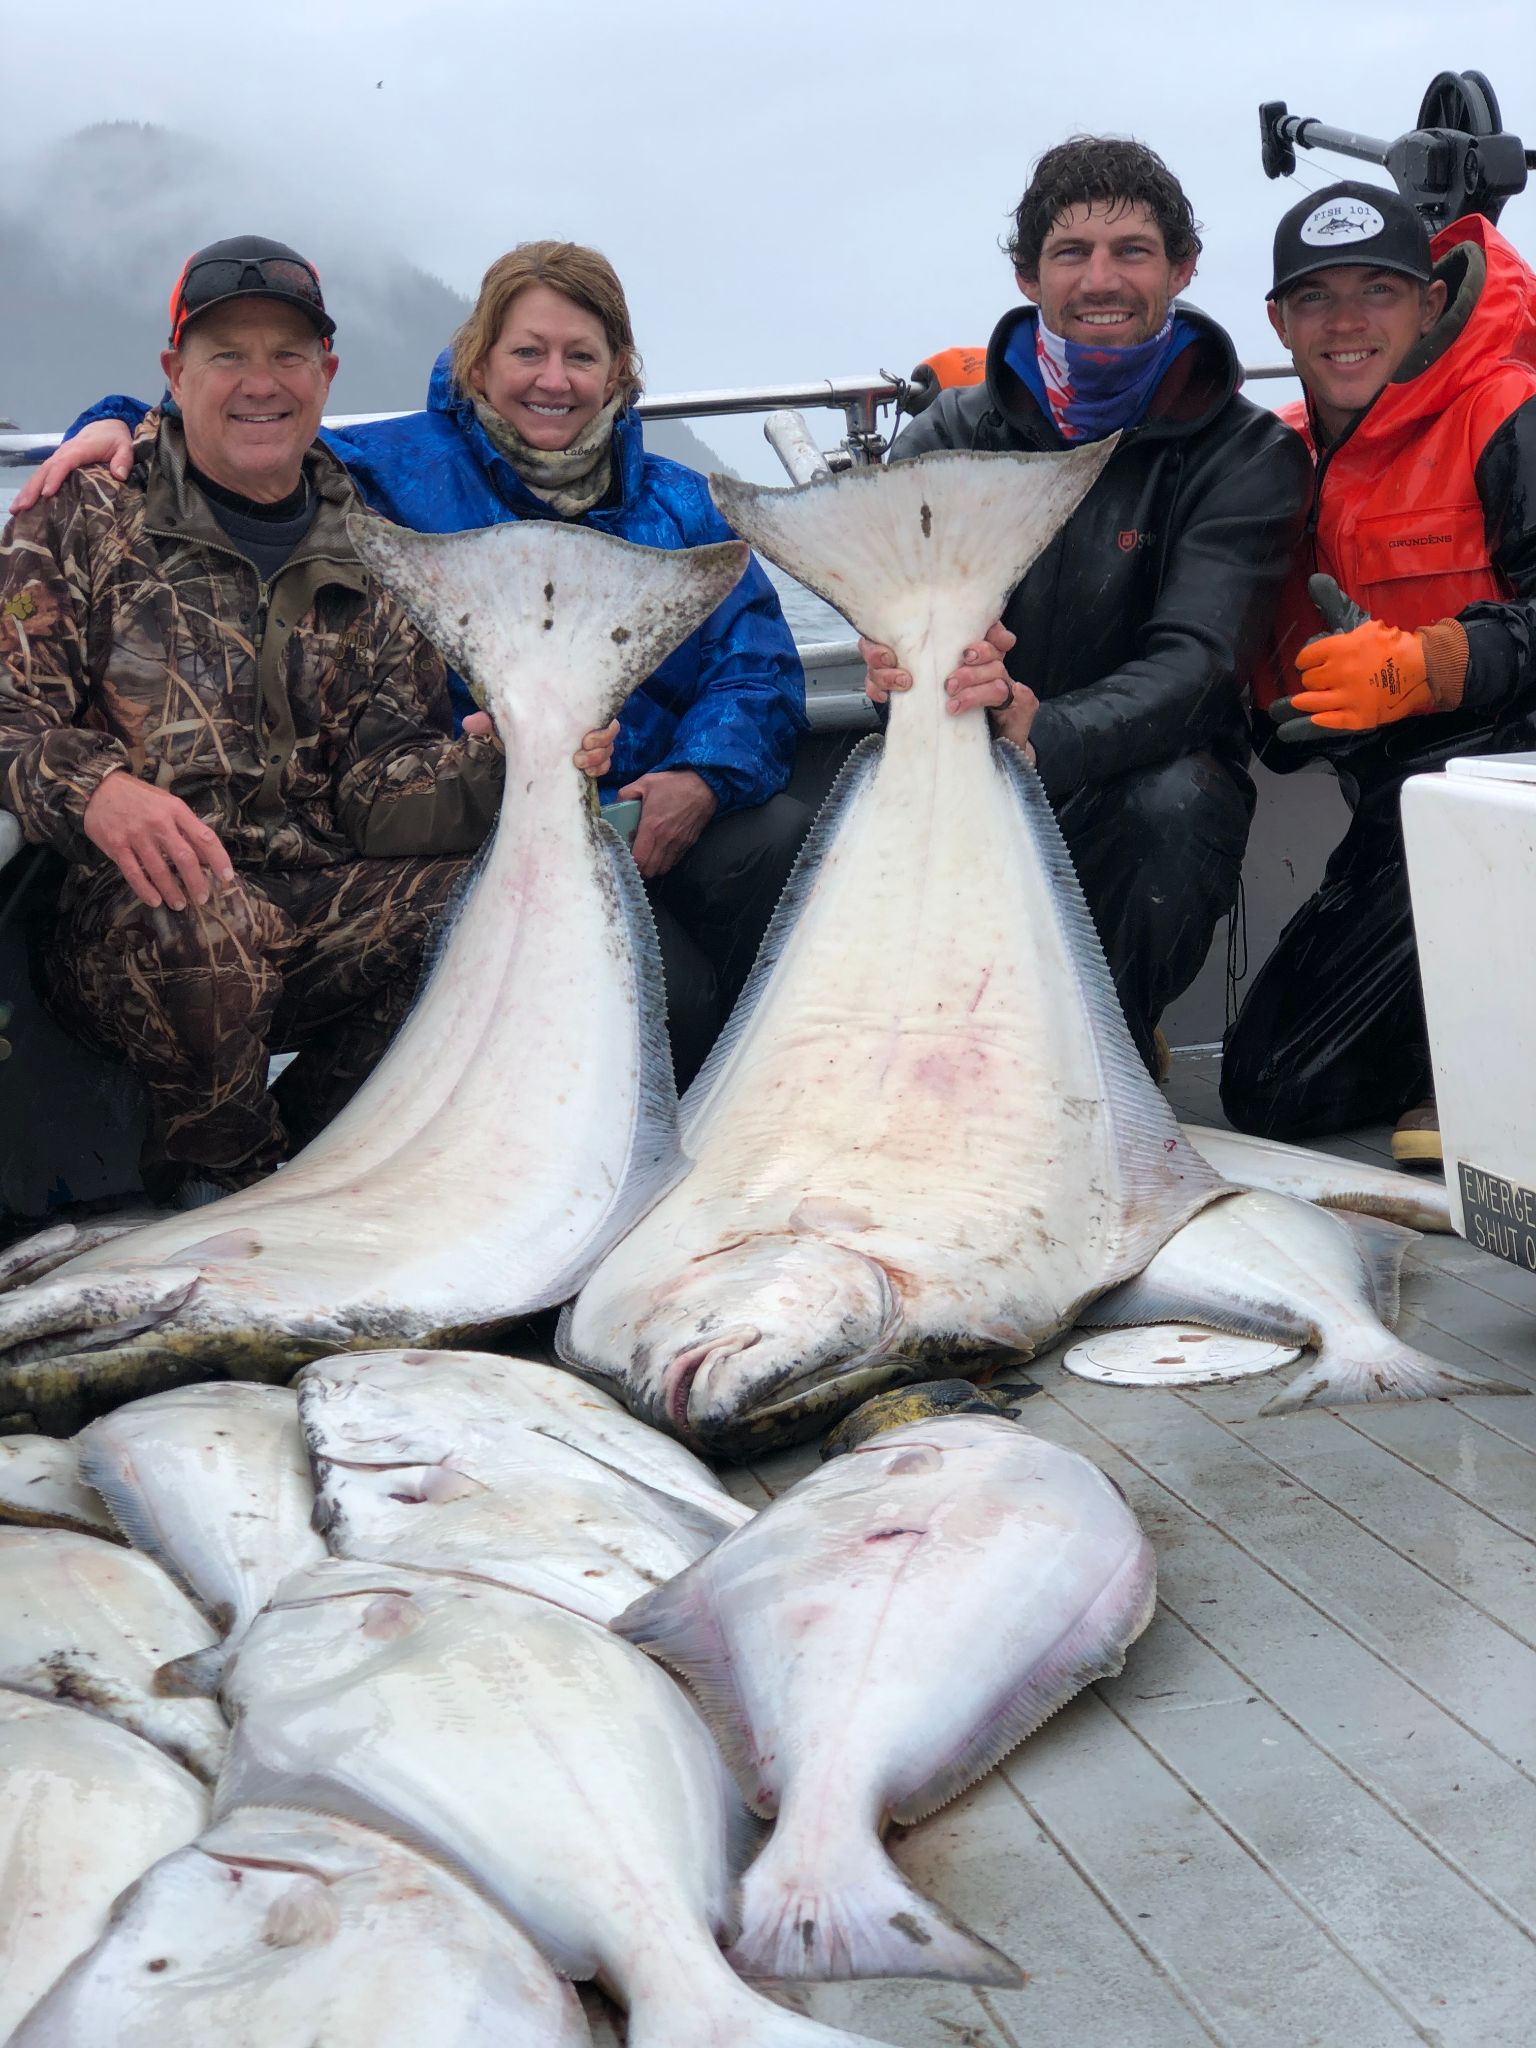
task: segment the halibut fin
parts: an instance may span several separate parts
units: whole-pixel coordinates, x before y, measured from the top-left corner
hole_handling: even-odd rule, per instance
[[[625,2033],[626,2048],[883,2048],[873,2038],[831,2026],[776,2005],[750,1986],[733,1977],[722,1967],[718,1977],[711,1971],[707,1983],[696,1984],[687,2005],[650,1999],[631,2008]]]
[[[1099,1065],[1102,1096],[1111,1127],[1111,1148],[1126,1179],[1124,1211],[1127,1226],[1116,1248],[1115,1263],[1121,1271],[1138,1269],[1161,1248],[1176,1227],[1231,1190],[1187,1142],[1161,1091],[1152,1084],[1128,1030],[1107,961],[1063,837],[1039,777],[1019,749],[1004,741],[993,748],[1003,774],[1009,779],[1048,886],[1046,894],[1074,968]]]
[[[764,487],[721,476],[710,477],[711,494],[732,529],[845,616],[862,634],[896,648],[910,648],[937,632],[946,657],[1001,615],[1008,597],[1088,492],[1115,448],[1117,435],[1077,452],[1013,454],[941,453],[788,488]]]
[[[912,1825],[940,1810],[985,1775],[1088,1685],[1122,1671],[1128,1649],[1150,1624],[1156,1607],[1156,1562],[1152,1547],[1143,1536],[1089,1606],[1059,1640],[1048,1659],[1035,1669],[1024,1689],[998,1702],[947,1766],[893,1805],[892,1816],[899,1824]]]
[[[1531,1386],[1496,1380],[1439,1361],[1384,1332],[1384,1342],[1358,1354],[1337,1343],[1323,1346],[1312,1363],[1259,1411],[1267,1417],[1297,1412],[1309,1405],[1331,1408],[1367,1402],[1530,1394]]]
[[[627,1232],[687,1171],[690,1163],[682,1150],[679,1110],[666,1017],[666,996],[659,942],[645,886],[626,844],[607,823],[594,819],[631,949],[635,968],[638,1090],[627,1158],[613,1202],[604,1215],[596,1241],[587,1243],[524,1310],[525,1314],[570,1302],[601,1255]]]
[[[225,1639],[172,1660],[156,1669],[153,1679],[153,1691],[160,1696],[216,1697],[222,1684],[225,1669],[235,1646]]]
[[[1114,1288],[1080,1310],[1077,1322],[1085,1328],[1130,1328],[1180,1322],[1252,1340],[1305,1345],[1313,1340],[1306,1319],[1256,1305],[1239,1305],[1226,1299],[1204,1300],[1192,1295],[1189,1289],[1167,1286],[1143,1273]]]
[[[676,1673],[692,1692],[750,1811],[761,1818],[771,1817],[775,1807],[762,1788],[748,1730],[749,1720],[736,1685],[726,1644],[711,1609],[707,1591],[695,1593],[695,1567],[690,1567],[671,1581],[634,1601],[608,1624],[610,1630]]]
[[[1335,1212],[1350,1230],[1360,1249],[1378,1318],[1389,1329],[1395,1327],[1400,1313],[1401,1269],[1405,1253],[1419,1239],[1418,1231],[1361,1211],[1340,1209]]]
[[[449,534],[417,534],[372,515],[355,511],[346,522],[360,557],[464,678],[507,738],[558,730],[553,761],[548,748],[508,747],[520,770],[537,775],[569,755],[581,730],[604,724],[668,654],[705,621],[740,579],[749,551],[737,541],[671,551],[643,547],[583,528],[524,520]],[[542,718],[541,691],[562,682],[570,700],[554,722]],[[544,599],[515,610],[505,600],[508,589],[542,591]]]
[[[880,764],[884,743],[879,734],[868,734],[851,751],[818,812],[776,906],[747,979],[730,1016],[682,1101],[683,1131],[701,1114],[747,1033],[797,924],[806,900],[817,885],[824,862],[855,803],[869,787]]]
[[[910,1884],[871,1832],[859,1829],[833,1843],[819,1834],[814,1846],[802,1846],[787,1815],[742,1881],[742,1929],[727,1958],[748,1979],[831,1981],[864,1978],[906,1977],[1015,1988],[1024,1981],[1019,1967]]]
[[[201,1610],[204,1604],[174,1557],[170,1556],[147,1514],[138,1491],[123,1480],[118,1459],[110,1447],[104,1447],[88,1425],[72,1439],[77,1447],[81,1479],[100,1497],[123,1540],[134,1549],[151,1558]]]

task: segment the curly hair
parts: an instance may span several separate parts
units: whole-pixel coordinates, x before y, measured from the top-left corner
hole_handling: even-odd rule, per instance
[[[1043,245],[1052,227],[1074,206],[1108,202],[1112,214],[1145,204],[1160,229],[1167,258],[1175,266],[1199,255],[1202,245],[1198,225],[1182,187],[1158,155],[1143,143],[1119,138],[1076,135],[1046,151],[1033,166],[1031,180],[1016,209],[1013,228],[1006,245],[1016,271],[1024,278],[1037,277]]]
[[[472,373],[484,363],[497,341],[514,299],[530,285],[543,284],[568,298],[599,321],[614,356],[622,405],[630,405],[641,391],[643,371],[622,286],[610,263],[596,249],[565,242],[547,240],[522,243],[496,260],[485,273],[476,304],[452,340],[453,379],[461,392],[469,392]]]

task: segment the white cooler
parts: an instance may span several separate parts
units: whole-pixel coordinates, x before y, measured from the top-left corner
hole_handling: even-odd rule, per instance
[[[1451,1213],[1456,1228],[1469,1242],[1536,1275],[1536,753],[1452,761],[1444,774],[1414,776],[1403,786],[1402,817]]]

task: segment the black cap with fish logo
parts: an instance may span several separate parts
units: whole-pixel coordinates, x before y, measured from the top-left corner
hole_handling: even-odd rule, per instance
[[[1272,299],[1280,297],[1303,278],[1325,268],[1354,265],[1390,270],[1427,282],[1434,276],[1429,234],[1415,207],[1393,190],[1353,181],[1343,181],[1305,198],[1283,216],[1274,235]]]

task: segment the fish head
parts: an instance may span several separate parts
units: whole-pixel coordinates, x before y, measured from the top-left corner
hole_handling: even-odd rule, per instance
[[[654,1413],[673,1431],[706,1449],[730,1451],[747,1443],[760,1449],[766,1430],[781,1438],[802,1432],[791,1421],[832,1404],[845,1377],[892,1353],[901,1313],[889,1275],[878,1262],[829,1239],[767,1234],[747,1238],[693,1262],[656,1300],[637,1333],[635,1366]]]
[[[441,1401],[434,1402],[431,1381],[434,1356],[431,1352],[386,1351],[377,1353],[345,1354],[311,1363],[299,1376],[300,1408],[306,1438],[314,1455],[360,1465],[422,1464],[446,1457],[458,1446],[457,1419]]]

